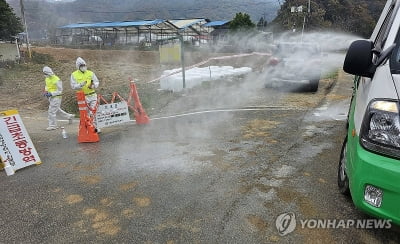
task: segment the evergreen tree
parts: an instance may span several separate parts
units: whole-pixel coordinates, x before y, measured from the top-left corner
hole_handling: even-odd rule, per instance
[[[23,26],[20,19],[15,14],[12,9],[5,0],[0,0],[0,40],[10,40],[14,39],[12,37],[24,30],[23,29]]]
[[[249,15],[247,13],[243,13],[239,12],[240,13],[236,13],[235,17],[230,23],[229,28],[233,31],[237,31],[250,30],[254,29],[255,25],[251,20]]]

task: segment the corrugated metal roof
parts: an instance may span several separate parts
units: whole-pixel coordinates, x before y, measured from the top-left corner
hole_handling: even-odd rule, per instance
[[[202,30],[203,26],[210,20],[202,18],[197,18],[195,19],[184,19],[164,20],[160,19],[150,20],[143,20],[131,21],[115,22],[107,21],[109,22],[86,23],[81,23],[71,24],[59,27],[59,29],[100,29],[113,28],[113,29],[134,27],[139,29],[142,27],[147,29],[147,27],[151,27],[151,29],[155,31],[158,29],[168,32],[174,33],[180,30],[186,30],[190,27],[190,31],[197,33],[199,35],[204,32],[209,32],[210,30],[209,28]]]
[[[220,21],[214,21],[204,24],[204,26],[209,27],[217,26],[221,26],[231,21],[222,20]]]
[[[184,29],[188,27],[203,21],[205,21],[205,19],[177,19],[175,20],[169,20],[169,22],[173,24],[175,26],[180,29]]]
[[[154,25],[158,24],[163,23],[166,21],[161,19],[157,19],[155,20],[151,20],[133,21],[127,21],[121,22],[117,24],[116,23],[116,27],[120,27],[137,26],[145,26]]]
[[[78,23],[74,24],[71,24],[60,27],[58,28],[84,28],[89,27],[93,25],[93,23]]]

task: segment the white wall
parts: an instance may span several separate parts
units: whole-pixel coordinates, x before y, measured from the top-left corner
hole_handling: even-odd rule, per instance
[[[17,47],[15,43],[0,43],[0,62],[7,61],[14,61],[19,59],[19,55]]]

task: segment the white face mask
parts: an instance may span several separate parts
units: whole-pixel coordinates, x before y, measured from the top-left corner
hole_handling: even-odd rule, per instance
[[[85,72],[87,69],[87,67],[85,66],[81,66],[79,69],[80,71]]]

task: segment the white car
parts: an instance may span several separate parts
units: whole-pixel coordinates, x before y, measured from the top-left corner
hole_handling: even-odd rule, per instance
[[[322,55],[320,47],[317,43],[303,42],[279,42],[275,47],[273,51],[273,55],[263,70],[267,80],[266,86],[280,87],[284,86],[290,89],[306,88],[309,92],[317,92],[322,70]]]

